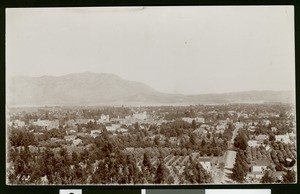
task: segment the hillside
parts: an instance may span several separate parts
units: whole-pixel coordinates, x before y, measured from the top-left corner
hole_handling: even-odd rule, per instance
[[[292,92],[286,91],[253,91],[217,94],[186,95],[176,94],[168,94],[159,92],[144,84],[139,82],[125,80],[118,76],[111,74],[100,74],[87,72],[85,73],[70,74],[62,76],[50,76],[34,77],[20,76],[7,80],[7,104],[11,106],[32,106],[55,105],[178,105],[201,104],[239,103],[283,102],[293,102],[294,96]]]

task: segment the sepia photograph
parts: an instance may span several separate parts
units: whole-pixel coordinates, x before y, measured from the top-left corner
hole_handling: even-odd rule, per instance
[[[5,13],[6,103],[6,185],[224,185],[247,184],[297,184],[297,153],[295,71],[294,6],[137,6],[125,7],[87,7],[7,8]]]

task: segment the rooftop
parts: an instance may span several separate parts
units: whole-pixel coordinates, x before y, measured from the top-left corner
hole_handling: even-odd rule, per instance
[[[211,161],[211,157],[201,157],[197,160],[200,162],[210,162]]]
[[[259,159],[261,160],[256,160],[253,162],[253,166],[268,166],[272,163],[267,159]]]

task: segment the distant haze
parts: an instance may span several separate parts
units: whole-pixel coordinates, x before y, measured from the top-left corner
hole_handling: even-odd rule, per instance
[[[253,103],[275,102],[294,103],[294,96],[292,91],[251,91],[231,93],[215,94],[190,95],[161,93],[154,89],[143,83],[126,80],[118,76],[111,74],[100,74],[85,72],[86,73],[72,74],[57,77],[51,76],[34,77],[22,76],[15,77],[8,79],[7,100],[8,106],[23,106],[66,105],[87,105],[91,106],[98,105],[135,105],[139,106],[148,105],[181,105],[204,104]]]
[[[109,7],[97,8],[10,8],[6,10],[6,61],[7,77],[22,75],[37,77],[45,75],[59,76],[74,73],[89,72],[114,74],[126,80],[136,81],[145,84],[161,93],[190,94],[221,93],[256,90],[295,91],[294,16],[293,6],[230,6],[222,7],[188,6],[186,7],[121,7],[113,8]]]

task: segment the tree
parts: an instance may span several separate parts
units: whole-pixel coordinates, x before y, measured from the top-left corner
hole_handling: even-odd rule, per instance
[[[22,178],[25,173],[25,161],[19,156],[18,155],[15,159],[14,164],[14,172],[13,170],[14,174],[13,172],[9,177],[10,182],[22,183]]]
[[[222,133],[219,133],[218,136],[219,139],[223,139],[223,137]]]
[[[284,174],[283,175],[283,183],[295,183],[296,181],[296,175],[295,171],[291,170],[289,170]]]
[[[248,146],[247,141],[248,143],[248,139],[244,133],[240,133],[234,140],[234,146],[243,150],[246,150],[247,146]]]
[[[87,149],[84,149],[82,153],[80,155],[80,160],[82,161],[86,161],[87,160],[89,156],[89,151],[88,153]]]
[[[219,165],[221,171],[223,171],[225,167],[225,163],[224,162],[220,162]]]
[[[212,149],[213,148],[216,148],[216,142],[214,137],[211,144]]]
[[[196,121],[193,119],[192,121],[191,128],[195,130],[197,127]]]
[[[172,175],[169,175],[168,179],[167,177],[167,184],[173,184],[175,181]]]
[[[206,143],[204,138],[201,143],[201,146],[202,148],[205,147]]]
[[[137,167],[137,162],[135,157],[132,156],[134,155],[127,155],[126,158],[126,164],[128,167],[128,183],[134,182],[132,183],[137,183],[141,182],[141,178],[139,176],[139,171],[140,173],[138,166]]]
[[[234,166],[232,170],[231,178],[236,181],[242,183],[245,179],[246,174],[247,176],[248,168],[248,164],[246,162],[245,157],[246,156],[242,155],[243,151],[238,151],[236,157]]]
[[[115,148],[111,142],[105,142],[105,143],[101,150],[102,150],[102,151],[106,157],[109,157],[113,152],[114,154]]]
[[[156,184],[160,184],[165,183],[168,176],[168,171],[164,164],[164,160],[163,162],[162,156],[159,160],[158,165],[156,171],[155,178],[155,182]]]
[[[276,140],[275,136],[272,132],[269,137],[269,141],[271,141],[271,142]]]
[[[190,163],[186,167],[184,170],[184,174],[185,180],[189,183],[195,184],[196,183],[210,183],[212,182],[212,178],[210,174],[204,169],[200,163],[197,163],[190,158]]]
[[[160,144],[160,139],[158,134],[157,136],[155,136],[154,140],[154,144],[157,146],[161,145]]]
[[[165,143],[165,147],[170,147],[171,145],[171,143],[168,137],[166,137]]]
[[[9,141],[11,146],[16,146],[14,147],[22,146],[37,145],[37,142],[33,133],[26,130],[18,129],[12,129],[10,130]]]
[[[241,164],[237,162],[234,165],[233,169],[232,170],[231,178],[236,181],[242,183],[244,181],[245,177],[245,173],[243,172],[243,168]]]
[[[50,185],[51,184],[56,183],[54,182],[55,176],[55,167],[57,163],[57,161],[54,156],[54,152],[48,148],[44,151],[42,158],[41,163],[42,161],[42,167],[41,172],[43,172],[43,176],[46,175]]]
[[[261,180],[261,183],[274,183],[275,182],[275,178],[273,173],[269,170],[265,171],[265,172]]]
[[[60,152],[59,150],[59,154],[57,157],[57,161],[55,165],[56,172],[57,174],[54,181],[57,184],[69,184],[72,183],[68,181],[68,177],[69,178],[71,174],[70,173],[70,168],[71,162],[66,149],[65,148],[61,148]]]
[[[72,152],[72,160],[73,164],[77,164],[77,163],[79,159],[78,154],[76,152]]]
[[[152,165],[151,167],[150,157],[149,156],[145,151],[143,159],[143,163],[144,167],[148,167],[146,168],[151,169]]]
[[[207,132],[207,136],[206,136],[209,140],[211,137],[211,136],[210,132]]]
[[[197,142],[196,134],[194,133],[192,133],[189,140],[192,145],[195,145]]]
[[[103,184],[107,183],[107,174],[109,173],[108,170],[109,172],[107,165],[104,161],[100,161],[95,172],[92,175],[92,183],[97,184]]]
[[[134,127],[137,132],[140,128],[139,123],[137,121],[134,126]]]

